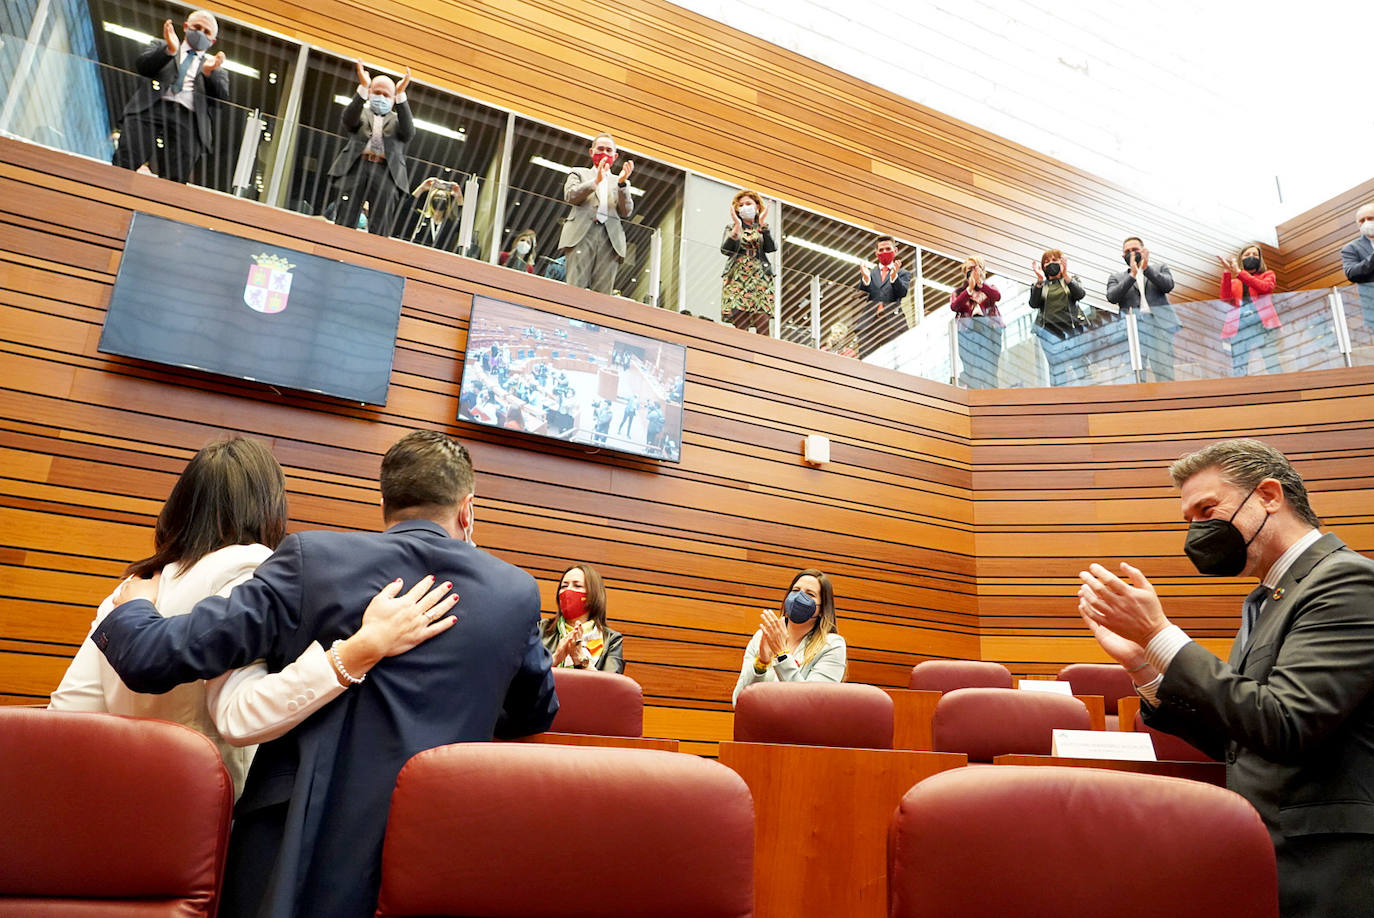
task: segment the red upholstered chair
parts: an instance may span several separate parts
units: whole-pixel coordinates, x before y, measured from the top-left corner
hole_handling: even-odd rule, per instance
[[[773,682],[753,684],[740,693],[735,705],[733,739],[738,742],[892,749],[894,716],[892,699],[885,692],[871,685],[848,683],[791,683]]]
[[[1148,732],[1151,737],[1157,759],[1161,761],[1185,761],[1212,762],[1216,760],[1186,741],[1174,735],[1157,730],[1146,725],[1141,714],[1137,712],[1135,716],[1135,731],[1140,732]]]
[[[1010,766],[947,771],[922,781],[905,794],[893,818],[889,839],[889,918],[985,918],[990,915],[1023,918],[1097,918],[1155,918],[1165,912],[1173,918],[1276,918],[1278,914],[1275,858],[1272,843],[1257,813],[1244,799],[1227,790],[1197,781],[1095,769]],[[1111,871],[1085,867],[1104,864],[1116,865]]]
[[[991,762],[994,756],[1005,754],[1049,755],[1052,750],[1052,730],[1057,729],[1090,730],[1091,726],[1088,710],[1082,702],[1070,696],[996,688],[968,688],[945,693],[938,701],[932,723],[933,751],[965,753],[970,762]]]
[[[550,728],[550,732],[630,737],[641,737],[643,733],[643,694],[640,685],[629,677],[619,674],[559,667],[553,671],[560,708]]]
[[[233,789],[216,747],[203,735],[176,724],[102,714],[57,712],[27,708],[0,708],[0,915],[53,917],[122,916],[129,918],[213,916],[216,912],[230,822]]]
[[[1078,663],[1064,666],[1057,675],[1057,680],[1068,682],[1074,695],[1098,695],[1104,697],[1104,710],[1107,730],[1114,731],[1118,729],[1118,699],[1135,695],[1134,682],[1124,668],[1117,664],[1098,664]]]
[[[437,916],[548,918],[745,918],[753,914],[753,799],[743,780],[725,765],[690,755],[649,750],[544,745],[471,743],[440,747],[415,755],[400,772],[392,801],[383,854],[378,917]]]
[[[1001,663],[966,660],[926,660],[913,667],[909,680],[909,689],[915,690],[949,692],[957,689],[977,687],[1009,689],[1013,687],[1011,672]]]

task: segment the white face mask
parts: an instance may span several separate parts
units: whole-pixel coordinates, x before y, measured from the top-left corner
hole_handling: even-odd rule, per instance
[[[738,213],[741,219],[747,221],[751,221],[755,218],[757,211],[755,206],[751,204],[745,204],[738,207]]]
[[[515,245],[515,250],[518,255],[523,257],[529,253],[531,246],[530,242],[526,240],[522,240]]]
[[[1374,238],[1374,219],[1368,219],[1360,224],[1360,231],[1365,237]]]

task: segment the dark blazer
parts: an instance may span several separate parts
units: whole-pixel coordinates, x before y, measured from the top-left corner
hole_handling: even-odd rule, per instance
[[[148,80],[142,83],[123,109],[123,116],[144,112],[160,101],[166,88],[174,83],[179,69],[180,53],[168,55],[165,41],[157,40],[138,56],[134,65],[136,71]],[[203,73],[203,62],[198,66],[194,84],[193,99],[198,139],[202,148],[207,148],[212,144],[213,136],[208,99],[226,99],[229,91],[228,72],[223,66],[216,68],[208,77]],[[207,57],[214,56],[206,52]]]
[[[604,631],[605,648],[591,668],[602,671],[614,673],[623,673],[625,668],[623,657],[623,635],[607,627]],[[544,632],[542,640],[545,647],[551,653],[556,647],[559,639],[555,628]]]
[[[1340,253],[1343,271],[1351,283],[1362,284],[1374,282],[1374,241],[1362,234],[1357,239],[1344,246]]]
[[[316,639],[326,647],[357,630],[369,599],[390,580],[401,576],[409,586],[428,573],[452,582],[460,596],[455,627],[403,655],[383,660],[358,684],[284,736],[259,747],[237,807],[231,858],[241,829],[269,807],[283,809],[279,854],[257,875],[228,877],[226,895],[251,902],[266,898],[261,916],[329,915],[333,918],[368,918],[376,908],[381,850],[391,792],[401,766],[417,752],[442,745],[543,732],[558,711],[548,654],[539,640],[539,593],[531,575],[449,535],[434,522],[402,521],[384,533],[308,532],[290,535],[250,579],[225,598],[208,597],[186,615],[163,619],[146,600],[122,604],[91,635],[123,680],[137,691],[158,692],[265,657],[270,670],[279,671]]]
[[[347,139],[329,169],[329,175],[336,178],[344,176],[361,161],[361,156],[372,133],[376,116],[355,89],[352,100],[342,115],[342,133]],[[414,134],[414,124],[407,100],[395,104],[392,109],[383,119],[383,144],[388,174],[397,189],[406,194],[410,193],[405,157],[405,147]]]
[[[856,288],[866,296],[869,303],[899,304],[906,296],[910,286],[911,273],[908,269],[902,268],[894,275],[890,273],[886,281],[883,281],[881,265],[870,266],[869,273],[870,279],[868,283],[864,283],[861,278],[856,284]]]
[[[732,237],[733,223],[725,229],[720,251],[728,257],[721,276],[728,275],[733,264],[740,259],[750,257],[750,249],[738,238]],[[762,266],[766,275],[771,278],[774,274],[773,265],[767,255],[776,251],[776,243],[769,227],[761,227],[761,239],[754,255]]]
[[[1177,332],[1182,327],[1173,306],[1169,304],[1167,294],[1176,286],[1170,270],[1166,265],[1152,263],[1144,269],[1146,299],[1151,311],[1150,316],[1158,327]],[[1140,308],[1140,291],[1129,270],[1124,270],[1111,276],[1107,282],[1106,299],[1119,307],[1123,314]]]
[[[1255,806],[1275,841],[1284,918],[1366,914],[1374,887],[1374,642],[1374,563],[1328,532],[1299,556],[1267,599],[1247,647],[1234,646],[1226,664],[1196,643],[1187,644],[1172,661],[1159,688],[1157,708],[1143,707],[1147,723],[1181,737],[1227,763],[1227,784]]]

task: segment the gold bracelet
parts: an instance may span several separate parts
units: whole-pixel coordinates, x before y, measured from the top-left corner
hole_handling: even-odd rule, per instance
[[[754,664],[754,671],[756,675],[764,675],[768,670],[770,664],[761,662],[757,658]]]

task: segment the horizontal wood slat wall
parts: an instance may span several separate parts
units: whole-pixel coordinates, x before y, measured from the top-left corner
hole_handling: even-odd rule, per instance
[[[855,680],[904,687],[910,666],[923,656],[966,657],[978,654],[967,409],[958,390],[653,308],[611,299],[398,241],[381,240],[317,220],[0,139],[0,600],[0,698],[39,702],[52,690],[126,562],[149,552],[151,525],[177,473],[195,449],[226,430],[267,440],[287,471],[292,529],[379,527],[375,481],[381,454],[405,429],[446,428],[469,444],[479,475],[478,543],[538,577],[549,613],[556,579],[569,561],[596,565],[610,582],[610,617],[625,633],[629,671],[646,689],[646,730],[709,751],[730,733],[729,699],[759,607],[776,605],[795,570],[816,565],[833,575]],[[136,209],[403,275],[408,278],[387,408],[371,408],[102,355],[95,348],[132,212]],[[689,347],[683,461],[679,466],[615,457],[454,422],[468,315],[473,294],[487,294],[681,342]],[[822,471],[802,466],[799,445],[808,431],[830,436],[833,461]],[[169,286],[195,275],[169,265]]]
[[[1139,567],[1158,588],[1171,619],[1224,658],[1238,626],[1241,603],[1254,581],[1199,576],[1181,551],[1187,529],[1167,469],[1172,460],[1219,439],[1252,435],[1271,443],[1293,459],[1326,526],[1359,551],[1374,553],[1374,372],[1368,367],[1206,382],[970,393],[979,607],[983,655],[1025,675],[1052,675],[1067,661],[1108,661],[1085,631],[1076,611],[1077,572],[1096,560],[1114,569],[1124,559]]]
[[[1340,251],[1342,247],[1357,238],[1358,232],[1355,221],[1355,211],[1364,204],[1374,202],[1374,178],[1278,226],[1277,237],[1284,267],[1283,280],[1287,289],[1309,289],[1349,284],[1341,268]]]
[[[409,64],[419,80],[586,135],[610,128],[625,147],[876,229],[889,231],[949,255],[983,254],[995,271],[1031,282],[1030,260],[1047,248],[1063,248],[1096,302],[1101,302],[1107,276],[1121,268],[1121,242],[1126,235],[1142,235],[1158,260],[1173,266],[1179,301],[1216,297],[1216,255],[1249,241],[1151,203],[1147,198],[1046,156],[662,0],[570,0],[553,6],[519,0],[224,0],[217,12],[335,52],[400,70]],[[1118,117],[1107,111],[1085,114],[1085,119]],[[339,73],[342,88],[351,75]]]

